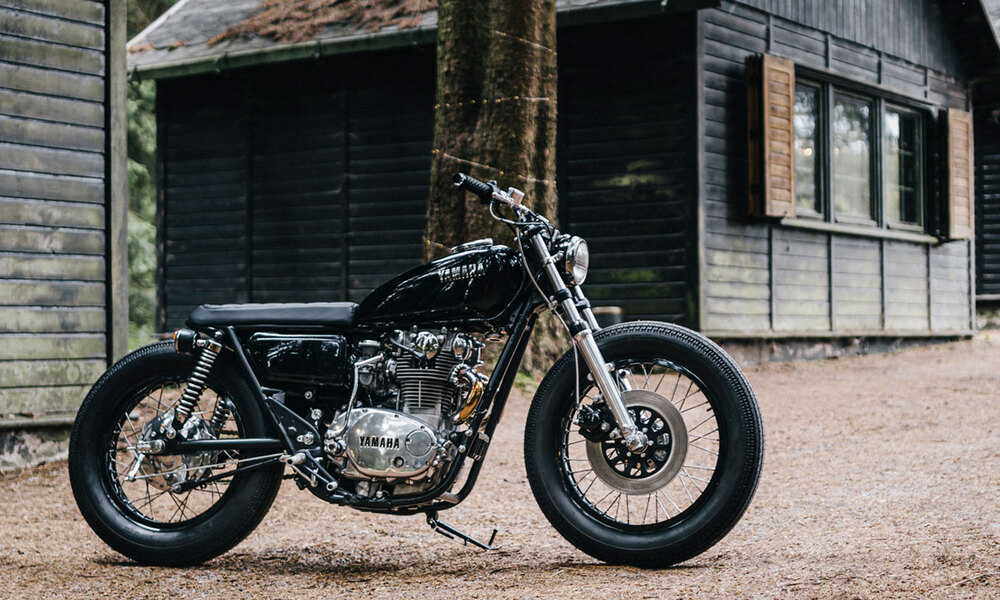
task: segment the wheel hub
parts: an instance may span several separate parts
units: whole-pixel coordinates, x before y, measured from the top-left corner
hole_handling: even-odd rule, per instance
[[[677,475],[684,463],[688,442],[687,429],[681,414],[675,405],[663,396],[647,390],[629,390],[622,392],[623,400],[639,431],[648,436],[649,444],[642,452],[630,452],[622,438],[586,442],[586,453],[596,476],[613,489],[630,494],[650,494],[664,486]]]
[[[216,462],[218,452],[205,451],[180,455],[148,455],[144,458],[148,465],[148,469],[142,469],[148,474],[153,476],[148,479],[149,483],[160,489],[171,489],[175,486],[204,477],[210,470],[207,466]],[[188,418],[179,432],[179,438],[187,441],[212,439],[216,438],[209,422],[196,415]],[[170,410],[148,422],[143,428],[141,440],[150,440],[158,436],[165,424],[174,423],[174,411]]]

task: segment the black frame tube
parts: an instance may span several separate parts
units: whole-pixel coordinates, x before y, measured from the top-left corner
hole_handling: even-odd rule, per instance
[[[275,438],[238,438],[236,439],[181,440],[172,443],[165,451],[157,454],[162,455],[182,454],[190,452],[255,449],[264,450],[283,450],[282,440]]]

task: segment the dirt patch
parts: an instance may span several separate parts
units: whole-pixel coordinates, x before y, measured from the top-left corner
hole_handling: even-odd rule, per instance
[[[484,537],[496,524],[503,549],[488,553],[467,549],[430,531],[421,518],[370,515],[327,505],[287,484],[261,527],[237,549],[199,568],[171,569],[138,567],[110,551],[87,528],[73,503],[63,463],[0,478],[0,579],[0,597],[148,598],[243,597],[315,598],[340,593],[383,598],[1000,598],[1000,340],[982,337],[972,341],[902,351],[888,355],[767,365],[748,371],[764,412],[768,447],[761,488],[743,521],[717,547],[677,568],[655,571],[605,566],[576,551],[559,537],[536,508],[526,481],[520,448],[528,394],[512,399],[476,491],[464,504],[441,515],[449,523]]]

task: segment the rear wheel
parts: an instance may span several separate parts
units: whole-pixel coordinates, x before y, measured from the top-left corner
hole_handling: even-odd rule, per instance
[[[266,514],[280,486],[282,465],[276,462],[248,472],[232,473],[236,467],[269,462],[269,456],[243,451],[198,452],[180,455],[142,454],[136,443],[150,439],[164,421],[173,421],[173,411],[194,366],[194,358],[176,353],[170,343],[159,343],[140,349],[113,365],[88,394],[77,416],[70,442],[69,470],[73,492],[83,516],[98,535],[115,550],[144,564],[177,565],[201,562],[225,552],[247,536]],[[247,385],[228,368],[227,361],[221,360],[213,367],[197,408],[177,435],[188,440],[268,436],[268,426]]]
[[[525,461],[531,488],[546,517],[566,539],[585,552],[603,561],[649,567],[668,566],[698,555],[719,541],[740,519],[756,490],[763,459],[763,428],[753,391],[737,366],[717,345],[692,331],[665,323],[637,322],[604,329],[595,336],[606,361],[615,365],[629,412],[651,443],[644,451],[632,454],[619,437],[600,433],[615,429],[609,410],[604,406],[581,361],[579,404],[573,387],[576,378],[572,351],[557,362],[538,389],[529,412],[525,441]]]

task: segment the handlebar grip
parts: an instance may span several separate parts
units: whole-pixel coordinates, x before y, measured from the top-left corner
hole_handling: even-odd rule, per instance
[[[484,202],[489,202],[493,197],[494,190],[493,186],[482,182],[463,173],[456,173],[453,179],[455,185],[459,187],[475,194]]]

